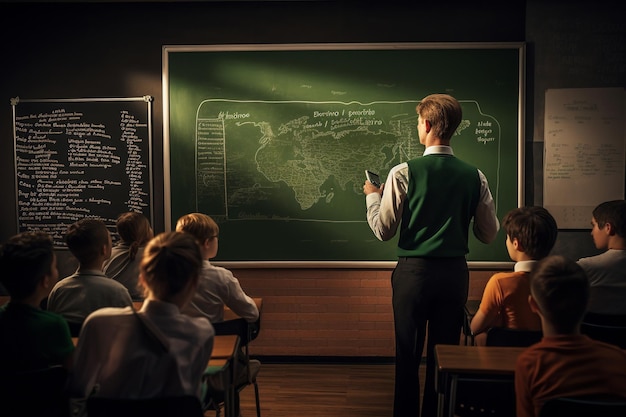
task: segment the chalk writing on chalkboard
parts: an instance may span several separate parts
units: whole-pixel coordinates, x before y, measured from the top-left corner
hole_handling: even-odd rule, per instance
[[[164,182],[166,227],[173,228],[178,217],[196,210],[213,216],[220,228],[220,248],[214,262],[300,263],[321,262],[356,264],[397,260],[397,242],[379,242],[366,224],[363,169],[372,169],[385,178],[394,165],[422,155],[424,149],[417,136],[416,104],[428,94],[445,91],[455,96],[463,105],[463,121],[452,142],[455,155],[481,169],[489,181],[499,217],[519,204],[522,185],[520,121],[524,47],[519,44],[436,44],[313,44],[305,45],[170,46],[164,48]],[[501,233],[497,243],[485,245],[470,235],[468,260],[476,262],[510,262]]]
[[[115,220],[120,213],[127,211],[141,212],[152,220],[152,199],[150,169],[151,125],[150,96],[133,99],[22,100],[13,98],[17,209],[19,231],[40,230],[49,233],[57,247],[65,247],[64,236],[68,226],[78,220],[88,217],[102,219],[115,233]]]

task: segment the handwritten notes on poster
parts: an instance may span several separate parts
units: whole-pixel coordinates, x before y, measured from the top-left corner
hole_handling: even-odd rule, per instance
[[[577,88],[575,89],[555,89],[547,90],[545,98],[545,122],[544,189],[543,204],[555,217],[560,229],[578,229],[589,228],[593,207],[604,201],[624,198],[625,180],[625,152],[626,146],[625,111],[626,95],[623,88]]]

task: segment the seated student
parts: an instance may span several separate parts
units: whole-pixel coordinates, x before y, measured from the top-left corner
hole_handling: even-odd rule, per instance
[[[626,315],[626,263],[626,200],[614,200],[599,204],[593,211],[591,234],[596,248],[605,251],[598,255],[579,259],[578,264],[585,270],[590,282],[590,298],[588,308],[588,312],[599,314]]]
[[[589,295],[589,282],[585,273],[577,263],[560,256],[550,256],[537,263],[530,277],[531,291],[529,302],[531,309],[539,315],[542,323],[543,339],[525,350],[517,359],[515,374],[515,384],[517,417],[536,417],[547,399],[565,396],[596,395],[616,395],[626,397],[626,352],[616,346],[593,340],[580,333],[580,323],[585,313]]]
[[[177,222],[176,230],[188,233],[195,237],[201,248],[204,260],[197,291],[192,300],[183,312],[190,315],[207,317],[213,323],[222,322],[224,318],[224,305],[228,306],[234,313],[249,322],[255,322],[259,317],[259,311],[253,300],[243,290],[237,278],[227,269],[211,265],[209,260],[216,256],[218,249],[218,243],[219,227],[210,216],[200,213],[193,213],[182,216]]]
[[[470,325],[473,333],[478,334],[486,331],[492,327],[502,327],[527,330],[541,330],[541,322],[539,316],[532,312],[528,304],[528,297],[530,293],[529,274],[536,261],[546,257],[552,249],[556,241],[557,233],[557,225],[555,219],[545,208],[536,206],[528,206],[514,209],[508,212],[503,219],[502,226],[506,233],[506,245],[510,258],[515,261],[514,272],[502,272],[494,274],[486,284],[479,308],[472,320]]]
[[[106,261],[103,267],[104,273],[108,276],[123,284],[128,290],[133,300],[143,300],[143,290],[138,283],[139,267],[145,246],[153,236],[153,231],[149,221],[143,214],[136,212],[126,212],[117,217],[116,228],[121,240],[113,247],[110,259]]]
[[[101,309],[91,314],[85,322],[77,345],[75,371],[71,385],[73,393],[84,397],[90,395],[114,398],[145,398],[165,396],[196,395],[201,399],[201,378],[210,358],[214,340],[214,331],[207,318],[194,318],[181,314],[180,310],[187,304],[195,292],[202,263],[201,252],[194,238],[188,234],[176,232],[158,234],[146,247],[140,267],[140,280],[146,291],[146,298],[140,311],[136,312],[132,307]]]
[[[204,259],[199,282],[198,288],[190,303],[183,309],[183,313],[193,316],[206,317],[213,323],[219,323],[224,321],[224,306],[228,306],[232,311],[243,319],[251,323],[257,321],[259,317],[259,312],[254,300],[244,292],[237,278],[227,269],[211,265],[210,260],[216,256],[218,249],[218,243],[219,227],[210,216],[200,213],[190,213],[178,219],[176,227],[177,231],[185,232],[193,236],[200,245]],[[247,369],[253,374],[257,373],[260,368],[260,362],[256,360],[245,361],[246,357],[242,350],[238,357],[241,372],[235,377],[235,385],[246,383],[248,374]],[[224,391],[221,382],[212,377],[207,382],[210,391]],[[235,391],[235,416],[239,411],[239,402],[238,393]]]
[[[23,371],[40,369],[55,365],[62,365],[68,370],[72,368],[74,346],[72,342],[67,322],[60,315],[40,309],[40,304],[58,280],[58,274],[52,239],[45,232],[24,232],[10,238],[0,249],[0,280],[9,293],[11,298],[9,303],[0,308],[0,371]]]
[[[65,239],[69,249],[79,262],[79,266],[76,273],[59,281],[52,290],[47,300],[47,309],[62,315],[68,322],[72,326],[80,325],[91,312],[104,307],[122,307],[132,305],[132,300],[128,291],[122,284],[107,277],[102,270],[103,263],[110,257],[112,244],[110,234],[102,220],[92,219],[83,219],[71,225],[68,229]]]

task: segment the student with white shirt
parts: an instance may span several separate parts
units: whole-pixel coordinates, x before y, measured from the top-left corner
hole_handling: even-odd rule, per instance
[[[92,395],[113,398],[148,398],[166,396],[195,395],[202,399],[203,392],[201,382],[202,376],[210,358],[214,340],[214,329],[206,318],[192,318],[180,312],[196,292],[202,260],[201,251],[193,237],[180,231],[159,234],[147,245],[140,268],[140,281],[146,289],[146,298],[140,311],[135,311],[132,307],[100,309],[89,316],[84,323],[76,351],[75,371],[71,384],[74,395],[85,397]]]
[[[614,200],[601,203],[593,210],[591,234],[596,248],[605,251],[598,255],[579,259],[578,264],[585,270],[590,282],[590,294],[588,312],[597,314],[626,315],[626,261],[626,200]]]
[[[127,289],[120,283],[107,277],[103,271],[103,263],[110,258],[112,247],[111,236],[104,222],[97,219],[85,218],[69,226],[65,239],[68,248],[79,262],[79,267],[75,273],[59,281],[53,288],[48,298],[47,309],[61,315],[67,320],[73,335],[78,336],[78,330],[87,316],[94,311],[104,307],[122,307],[132,305],[132,299]]]

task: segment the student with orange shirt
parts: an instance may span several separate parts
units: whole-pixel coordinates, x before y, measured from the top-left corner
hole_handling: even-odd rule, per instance
[[[471,322],[471,329],[474,334],[485,332],[492,327],[502,327],[527,330],[541,330],[541,322],[539,316],[532,312],[528,304],[528,297],[530,293],[529,274],[536,261],[546,257],[552,249],[555,243],[557,235],[557,225],[555,219],[545,208],[537,206],[528,206],[514,209],[508,212],[503,219],[502,226],[506,233],[506,245],[510,258],[515,262],[514,271],[497,273],[491,277],[485,288],[479,308]]]
[[[543,337],[541,341],[529,347],[518,357],[515,371],[516,417],[537,417],[547,399],[569,396],[602,395],[616,395],[626,398],[626,351],[616,346],[591,339],[587,336],[580,333],[580,324],[585,313],[589,297],[589,281],[583,269],[573,261],[560,256],[550,256],[537,263],[530,277],[531,295],[528,300],[531,309],[539,315],[542,323]]]

